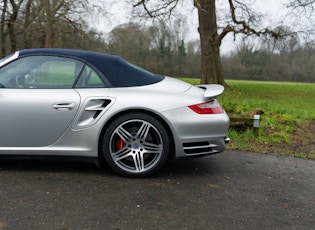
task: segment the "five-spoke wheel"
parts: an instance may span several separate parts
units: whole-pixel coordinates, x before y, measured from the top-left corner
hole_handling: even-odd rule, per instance
[[[105,132],[103,140],[103,151],[105,159],[111,168],[120,174],[125,176],[136,177],[147,176],[153,173],[161,167],[165,162],[170,150],[170,145],[167,132],[164,126],[155,118],[149,115],[140,113],[133,113],[131,114],[126,114],[113,121],[109,126]]]

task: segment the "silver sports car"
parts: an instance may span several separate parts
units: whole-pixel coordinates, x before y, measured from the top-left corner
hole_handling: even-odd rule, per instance
[[[220,85],[203,85],[195,86],[173,78],[157,75],[131,64],[119,57],[88,51],[64,49],[29,49],[18,51],[0,60],[0,156],[21,157],[27,156],[48,158],[53,157],[76,157],[106,163],[115,171],[121,175],[131,177],[141,177],[150,175],[160,169],[168,158],[199,156],[223,152],[225,145],[229,140],[227,133],[230,119],[215,98],[223,92],[224,88]]]

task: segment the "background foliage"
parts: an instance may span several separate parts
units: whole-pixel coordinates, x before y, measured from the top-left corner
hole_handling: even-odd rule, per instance
[[[201,78],[200,47],[198,40],[186,40],[184,35],[187,27],[184,20],[163,21],[147,26],[142,23],[130,23],[119,25],[107,34],[102,34],[91,28],[86,20],[87,15],[104,13],[105,6],[92,4],[82,0],[3,0],[0,4],[0,58],[20,49],[35,47],[56,47],[86,49],[119,55],[131,62],[159,74],[175,77]],[[271,38],[265,37],[258,43],[245,41],[239,44],[237,48],[221,58],[225,79],[273,81],[315,82],[315,44],[314,40],[301,41],[295,33],[290,36],[276,41]],[[280,28],[287,31],[289,28]]]

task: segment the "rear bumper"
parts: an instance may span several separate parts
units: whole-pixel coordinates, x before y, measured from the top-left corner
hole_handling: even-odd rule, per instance
[[[225,139],[223,138],[215,138],[217,139],[213,139],[200,142],[186,142],[182,144],[182,148],[183,152],[182,154],[177,154],[177,157],[196,156],[209,155],[219,153],[225,150]]]
[[[226,113],[218,114],[203,114],[201,115],[194,112],[187,107],[177,109],[165,112],[162,115],[169,121],[169,125],[171,128],[174,140],[175,150],[175,157],[182,157],[206,155],[218,153],[224,151],[226,143],[228,143],[230,139],[227,136],[229,124],[229,118]]]

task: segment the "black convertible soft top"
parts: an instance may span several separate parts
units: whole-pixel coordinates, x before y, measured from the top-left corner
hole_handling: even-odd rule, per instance
[[[35,49],[30,49],[20,50],[19,57],[38,55],[49,56],[58,56],[78,59],[85,62],[92,67],[105,78],[106,78],[105,82],[110,82],[111,87],[127,87],[140,86],[152,84],[159,82],[165,78],[159,75],[154,74],[130,63],[118,56],[101,53],[97,52],[82,50],[67,49],[57,48],[37,48]]]

